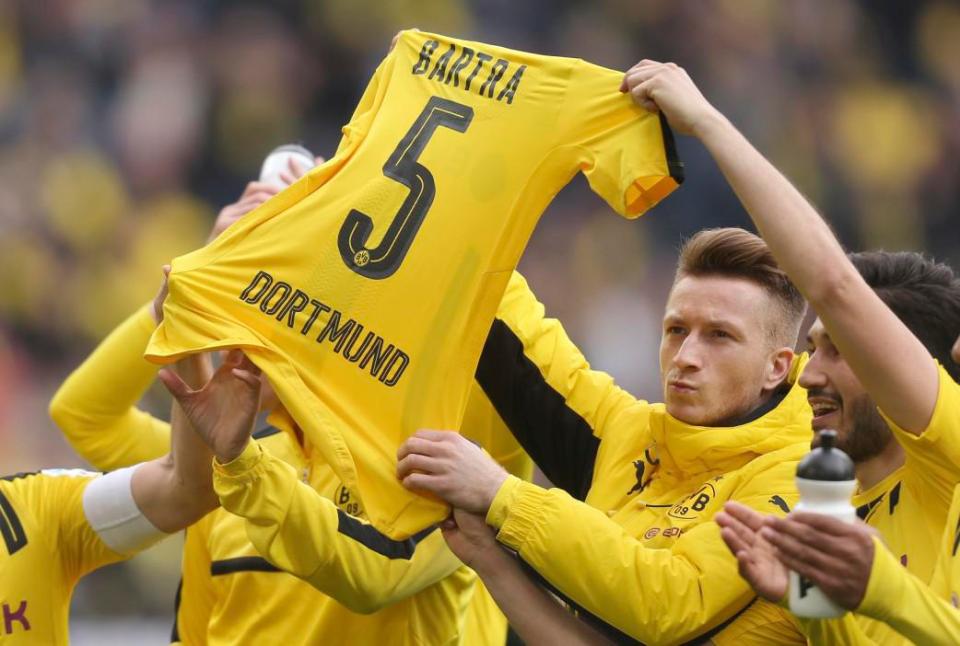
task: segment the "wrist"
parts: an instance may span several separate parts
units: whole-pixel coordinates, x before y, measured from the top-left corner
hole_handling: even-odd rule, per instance
[[[216,461],[219,465],[223,466],[227,465],[237,459],[243,452],[250,440],[249,438],[245,438],[245,440],[241,443],[229,446],[215,452]]]
[[[693,125],[692,134],[697,138],[704,141],[716,136],[728,128],[733,126],[722,113],[710,106],[710,110],[700,119]]]
[[[507,472],[501,469],[490,479],[490,484],[484,492],[481,504],[483,506],[475,512],[477,513],[486,516],[496,497],[501,488],[508,477]]]

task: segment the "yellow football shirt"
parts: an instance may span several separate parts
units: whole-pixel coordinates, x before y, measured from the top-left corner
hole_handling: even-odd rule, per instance
[[[99,474],[78,470],[48,470],[35,473],[21,474],[0,478],[0,643],[12,645],[23,644],[67,644],[69,606],[74,587],[81,576],[99,567],[125,558],[105,545],[87,521],[82,504],[83,490]]]
[[[623,74],[576,59],[542,56],[415,31],[406,31],[376,71],[333,158],[241,220],[205,248],[174,260],[164,318],[146,351],[150,360],[169,361],[187,352],[239,345],[266,372],[285,406],[379,529],[394,538],[405,538],[445,516],[444,506],[404,490],[395,477],[396,447],[418,428],[459,429],[478,357],[503,290],[544,207],[579,170],[594,190],[624,217],[637,217],[676,188],[682,176],[665,122],[618,91]]]

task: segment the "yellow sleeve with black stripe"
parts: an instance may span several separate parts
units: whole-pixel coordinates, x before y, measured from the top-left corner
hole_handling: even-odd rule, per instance
[[[605,430],[622,412],[638,403],[637,399],[617,386],[610,375],[594,370],[567,334],[559,320],[545,317],[544,307],[533,294],[523,276],[515,271],[511,276],[482,352],[476,373],[477,380],[515,437],[551,482],[575,496],[582,497],[589,487],[593,461]]]
[[[136,404],[156,377],[157,366],[143,359],[143,353],[156,326],[147,305],[136,312],[113,331],[81,365],[71,374],[54,395],[50,405],[51,416],[75,451],[97,469],[109,471],[158,458],[169,452],[170,430],[168,423],[136,408]]]
[[[647,547],[604,513],[557,489],[546,490],[510,477],[495,497],[486,521],[499,529],[497,540],[518,552],[521,558],[573,602],[620,631],[645,643],[679,644],[706,633],[747,606],[754,594],[738,573],[736,560],[723,543],[718,526],[712,522],[701,523],[682,533],[669,550]],[[785,455],[785,459],[766,469],[753,473],[730,498],[769,514],[771,491],[791,492],[797,455]],[[788,506],[794,503],[797,496],[785,496]]]
[[[394,540],[376,530],[373,526],[348,515],[298,479],[294,468],[278,459],[252,441],[237,459],[225,465],[215,463],[214,486],[224,508],[245,518],[248,538],[264,557],[279,568],[296,575],[355,612],[369,613],[414,594],[450,575],[463,565],[446,547],[439,528],[431,527],[405,540]]]
[[[956,485],[960,482],[960,387],[943,367],[938,364],[939,378],[939,392],[933,415],[926,429],[919,435],[903,430],[880,411],[897,440],[904,449],[907,465],[914,467],[910,470],[926,484],[928,489],[945,508],[949,505]]]

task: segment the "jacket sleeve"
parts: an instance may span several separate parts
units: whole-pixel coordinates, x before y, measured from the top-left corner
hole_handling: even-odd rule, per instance
[[[594,461],[606,427],[618,413],[637,402],[634,397],[617,386],[609,374],[593,370],[557,320],[546,318],[543,305],[538,301],[521,275],[515,271],[510,279],[484,347],[476,372],[476,379],[511,432],[552,483],[579,499],[584,499],[592,478]]]
[[[486,520],[499,528],[498,541],[517,551],[521,558],[571,601],[618,630],[644,643],[677,644],[707,633],[745,608],[754,594],[737,572],[737,562],[723,543],[718,526],[713,521],[701,523],[682,533],[670,549],[652,549],[631,535],[601,511],[577,501],[558,489],[546,490],[510,477],[491,507]],[[765,513],[784,513],[772,499],[777,496],[791,506],[797,497],[789,483],[794,464],[788,462],[752,476],[731,498]]]
[[[882,639],[884,644],[890,643],[942,645],[960,644],[960,612],[899,564],[896,558],[875,537],[875,556],[866,593],[858,610],[859,614],[881,621],[897,631],[904,639],[898,642],[893,639]],[[952,532],[946,532],[951,539]],[[846,618],[851,619],[852,615],[848,614]],[[854,643],[873,643],[868,641]]]
[[[301,578],[355,612],[370,613],[408,597],[443,579],[463,565],[447,548],[438,527],[429,528],[403,541],[394,540],[379,532],[371,525],[345,513],[310,487],[299,481],[294,469],[251,442],[237,459],[225,465],[215,464],[214,486],[224,508],[246,519],[247,538],[265,558],[279,568]]]
[[[49,408],[50,415],[77,453],[98,469],[108,471],[158,458],[169,452],[170,430],[168,423],[136,408],[136,404],[156,376],[157,368],[142,357],[155,325],[149,311],[149,306],[145,306],[132,315],[110,334],[84,362],[71,374],[54,395]]]

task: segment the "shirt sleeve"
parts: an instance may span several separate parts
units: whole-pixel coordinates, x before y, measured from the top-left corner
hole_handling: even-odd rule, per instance
[[[345,513],[297,478],[295,470],[254,443],[250,443],[239,457],[226,465],[215,464],[214,486],[224,508],[246,519],[247,535],[253,545],[269,561],[281,569],[301,578],[355,612],[369,613],[406,598],[443,579],[463,565],[447,548],[438,527],[431,527],[405,540],[394,540],[379,532],[371,525]]]
[[[83,505],[83,494],[86,488],[99,474],[78,469],[60,470],[52,469],[18,480],[16,484],[30,509],[35,510],[39,526],[44,529],[44,535],[52,554],[56,554],[66,580],[74,581],[93,570],[113,562],[123,560],[126,556],[113,551],[101,539],[87,520]]]
[[[879,540],[875,539],[875,555],[867,590],[858,612],[888,624],[900,634],[917,644],[960,644],[960,612],[903,567]],[[948,526],[942,550],[948,554],[952,551],[953,528]]]
[[[525,480],[531,480],[533,472],[533,463],[500,416],[478,383],[474,381],[471,385],[460,433],[478,443],[502,466],[511,474]]]
[[[488,514],[487,522],[499,527],[498,541],[517,551],[520,557],[571,601],[622,632],[645,643],[679,644],[708,632],[740,612],[753,599],[753,592],[738,574],[736,560],[723,543],[716,523],[704,522],[682,533],[670,549],[650,549],[602,512],[576,500],[558,489],[545,490],[532,484],[511,480],[504,501],[496,499]],[[784,461],[767,470],[753,474],[731,498],[765,513],[785,513],[772,499],[777,496],[791,506],[796,499],[796,493],[791,494],[794,463]],[[603,574],[584,577],[586,572]]]
[[[630,95],[618,91],[623,74],[581,62],[573,73],[565,107],[565,116],[570,119],[572,135],[567,139],[577,146],[580,167],[594,192],[599,195],[620,215],[631,218],[641,215],[677,188],[683,180],[683,165],[677,157],[672,133],[663,116],[646,111],[634,104]]]
[[[521,274],[514,272],[510,279],[482,352],[475,378],[513,435],[551,482],[577,498],[583,498],[591,483],[594,462],[605,430],[630,408],[645,404],[617,386],[610,375],[592,369],[580,351],[567,335],[559,321],[545,317],[544,306],[538,301]]]
[[[944,506],[949,505],[956,485],[960,480],[960,386],[955,382],[942,366],[938,366],[939,372],[939,394],[932,418],[926,429],[918,436],[899,427],[881,411],[881,413],[905,452],[907,463],[913,476],[927,483],[929,489]]]
[[[50,404],[51,417],[77,453],[96,468],[108,471],[161,457],[168,452],[170,444],[170,429],[168,423],[136,408],[136,404],[156,377],[157,367],[144,359],[143,354],[155,326],[148,305],[142,308],[117,327],[67,379],[56,392]]]

